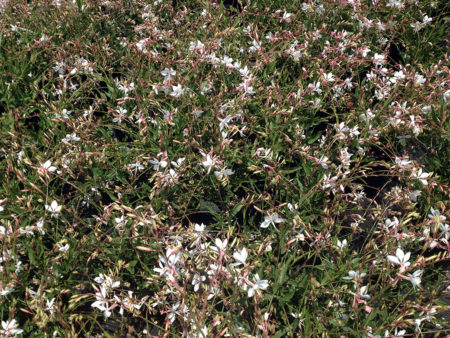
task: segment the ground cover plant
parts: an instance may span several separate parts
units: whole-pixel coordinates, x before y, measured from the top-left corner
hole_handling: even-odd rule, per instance
[[[269,1],[85,0],[1,0],[0,5],[0,294],[1,336],[52,337],[86,336],[221,337],[315,336],[372,337],[442,336],[448,332],[449,187],[450,143],[448,108],[450,97],[448,58],[449,6],[446,1],[389,0]]]

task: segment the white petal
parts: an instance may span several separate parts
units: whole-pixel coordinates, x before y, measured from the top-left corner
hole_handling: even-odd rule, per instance
[[[256,284],[258,287],[259,288],[265,290],[269,285],[267,280],[261,280],[256,283]]]
[[[249,287],[248,293],[248,297],[253,297],[254,293],[254,289],[251,287],[250,289]]]
[[[413,274],[414,277],[420,276],[423,272],[423,270],[416,270]]]
[[[215,241],[216,246],[219,248],[221,248],[222,244],[222,241],[218,238],[216,238]]]
[[[270,223],[271,222],[269,217],[266,217],[264,221],[262,222],[260,226],[261,228],[265,228],[269,227]]]
[[[226,240],[222,241],[223,249],[225,249],[227,245],[228,241],[228,239],[224,239]]]
[[[399,260],[396,256],[388,256],[388,260],[393,263],[401,265],[399,264],[401,264]]]
[[[409,253],[406,253],[404,257],[403,262],[408,262],[410,258],[411,254],[411,252],[407,252]]]
[[[241,261],[244,262],[245,262],[248,256],[248,252],[247,252],[246,248],[243,248],[241,251]]]
[[[396,255],[400,261],[403,261],[404,259],[404,255],[405,257],[403,250],[401,248],[397,248],[396,253]]]

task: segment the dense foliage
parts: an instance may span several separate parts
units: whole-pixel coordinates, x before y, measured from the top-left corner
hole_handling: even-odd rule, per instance
[[[446,1],[388,0],[271,1],[83,0],[0,0],[0,308],[2,336],[53,336],[275,337],[300,336],[393,337],[442,334],[449,329],[448,300],[449,217],[450,148],[448,47],[449,7]]]

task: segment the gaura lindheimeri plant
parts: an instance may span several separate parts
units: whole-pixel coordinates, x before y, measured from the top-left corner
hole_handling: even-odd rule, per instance
[[[450,99],[447,2],[440,0],[221,1],[123,0],[34,1],[0,0],[0,335],[7,337],[131,336],[160,337],[362,337],[443,336],[450,328],[445,316],[449,287],[449,178],[450,120],[447,112]]]

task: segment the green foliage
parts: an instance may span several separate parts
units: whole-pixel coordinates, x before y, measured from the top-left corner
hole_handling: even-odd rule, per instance
[[[125,1],[32,1],[12,0],[0,5],[0,293],[1,336],[49,336],[233,336],[397,336],[443,332],[449,328],[439,313],[449,308],[442,301],[448,289],[448,239],[449,154],[447,2],[436,1],[312,1]]]

